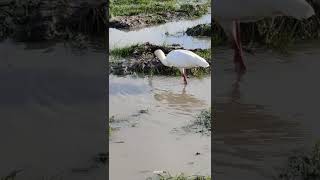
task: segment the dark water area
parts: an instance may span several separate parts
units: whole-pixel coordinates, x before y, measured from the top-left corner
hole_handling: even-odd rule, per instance
[[[277,179],[281,168],[285,168],[289,156],[293,155],[294,152],[308,152],[313,145],[320,137],[319,127],[320,127],[318,104],[318,99],[320,88],[318,83],[320,62],[319,42],[306,42],[299,43],[291,49],[289,55],[280,55],[274,52],[262,49],[258,49],[255,55],[250,55],[246,54],[245,58],[249,69],[247,73],[239,79],[233,71],[232,52],[229,48],[221,48],[216,50],[214,59],[216,66],[213,76],[214,80],[213,88],[214,92],[214,108],[216,112],[214,125],[215,129],[212,141],[214,177],[219,180],[242,179]]]
[[[0,127],[0,140],[1,144],[0,163],[0,177],[7,177],[11,172],[23,170],[16,175],[16,179],[78,179],[106,179],[106,166],[100,159],[107,153],[105,110],[105,92],[106,80],[104,75],[106,55],[102,44],[95,46],[90,46],[86,49],[80,50],[71,46],[67,43],[58,42],[46,43],[19,43],[7,40],[0,43],[0,112],[1,116]]]

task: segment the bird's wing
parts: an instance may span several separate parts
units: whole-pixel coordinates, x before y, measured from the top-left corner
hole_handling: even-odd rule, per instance
[[[244,22],[255,21],[265,17],[272,17],[281,15],[290,16],[294,17],[298,19],[308,18],[314,14],[313,8],[304,0],[215,0],[213,7],[214,16],[216,20],[223,21],[231,21],[236,19]]]
[[[194,67],[199,66],[204,67],[208,67],[209,65],[206,60],[194,53],[190,51],[186,50],[172,50],[167,56],[167,60],[172,66],[184,68]]]

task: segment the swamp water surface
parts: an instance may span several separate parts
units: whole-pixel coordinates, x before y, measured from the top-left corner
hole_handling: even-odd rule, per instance
[[[214,100],[213,105],[216,112],[214,124],[213,145],[212,143],[213,155],[213,168],[214,172],[213,177],[219,180],[244,179],[257,179],[262,180],[273,179],[277,179],[280,169],[286,167],[287,158],[295,151],[309,152],[315,141],[320,139],[320,134],[319,107],[318,109],[320,88],[319,84],[320,70],[319,72],[320,63],[319,42],[304,42],[291,49],[288,56],[282,55],[264,50],[257,50],[256,55],[246,55],[246,60],[248,67],[248,72],[238,81],[233,69],[232,56],[232,50],[225,48],[216,49],[214,58],[215,64],[215,68],[213,74],[213,82]]]
[[[207,76],[199,79],[191,77],[187,86],[184,85],[181,77],[155,76],[124,76],[124,77],[109,75],[109,116],[112,120],[111,124],[112,130],[109,143],[110,163],[109,171],[110,173],[110,179],[121,179],[142,180],[153,175],[153,171],[158,170],[165,170],[174,175],[182,172],[188,175],[211,175],[211,165],[210,161],[211,157],[211,137],[207,135],[188,131],[184,127],[190,125],[201,111],[211,108],[211,77]],[[204,23],[210,23],[211,19],[209,14],[198,19],[173,22],[132,31],[121,31],[114,29],[109,29],[110,48],[122,47],[134,44],[148,42],[159,45],[168,44],[179,44],[186,48],[210,48],[210,38],[196,38],[190,37],[184,34],[185,30],[189,27]]]

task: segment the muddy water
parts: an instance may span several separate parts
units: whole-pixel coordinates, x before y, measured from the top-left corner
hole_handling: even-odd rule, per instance
[[[242,179],[257,179],[262,180],[275,178],[279,172],[279,168],[284,167],[287,159],[294,151],[298,151],[309,150],[315,140],[320,139],[318,98],[320,90],[319,81],[320,53],[319,51],[320,43],[314,42],[307,42],[298,45],[291,50],[291,54],[287,56],[281,55],[265,50],[257,50],[256,55],[246,55],[246,60],[249,68],[248,73],[239,79],[235,75],[233,71],[232,56],[232,51],[226,48],[217,49],[215,53],[215,62],[216,66],[214,74],[214,107],[217,111],[215,126],[216,128],[213,137],[213,161],[214,177],[219,180]]]
[[[170,22],[165,24],[159,25],[132,31],[123,31],[112,28],[109,28],[109,46],[111,49],[117,47],[123,47],[134,44],[148,42],[159,45],[170,44],[179,44],[183,47],[192,49],[193,48],[210,48],[211,43],[210,38],[205,37],[199,38],[188,36],[184,33],[188,27],[192,27],[199,24],[207,23],[211,23],[211,14],[208,14],[200,18],[193,20],[187,20],[174,22]]]
[[[104,71],[105,49],[92,48],[82,51],[72,48],[62,43],[45,44],[41,43],[17,43],[9,41],[0,42],[0,80],[2,84],[0,88],[0,112],[1,116],[0,127],[0,140],[1,144],[0,163],[0,177],[4,177],[15,170],[24,170],[17,175],[16,179],[78,179],[106,179],[105,166],[93,160],[99,152],[106,153],[105,117],[104,87],[105,87]]]
[[[211,175],[210,163],[211,153],[210,136],[198,134],[191,132],[185,131],[183,127],[191,123],[199,112],[204,109],[208,109],[211,105],[211,81],[209,76],[202,79],[190,78],[187,86],[183,85],[181,77],[166,77],[162,76],[152,77],[135,77],[129,76],[125,77],[109,76],[109,112],[110,116],[114,116],[116,122],[111,123],[111,127],[119,129],[113,131],[109,141],[110,161],[110,179],[121,179],[142,180],[152,175],[152,172],[156,170],[168,170],[172,174],[184,172],[190,175],[194,174]],[[196,156],[197,151],[200,155]]]

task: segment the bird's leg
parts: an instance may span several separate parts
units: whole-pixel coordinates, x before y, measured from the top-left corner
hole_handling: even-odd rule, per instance
[[[235,71],[239,73],[244,73],[246,71],[246,67],[243,60],[243,54],[241,42],[240,29],[240,25],[239,21],[234,21],[233,24],[233,33],[232,31],[234,42],[233,40],[234,57]]]
[[[183,68],[180,69],[184,82],[185,86],[187,83],[187,77],[185,71],[185,69]]]

